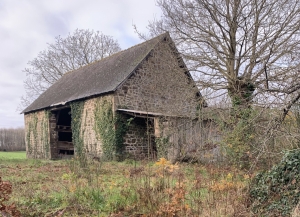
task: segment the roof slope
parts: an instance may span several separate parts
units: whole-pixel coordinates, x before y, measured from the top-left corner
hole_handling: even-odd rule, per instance
[[[130,75],[147,56],[158,43],[167,36],[168,38],[169,36],[168,32],[163,34],[145,42],[132,47],[126,50],[122,51],[73,71],[65,74],[55,83],[51,86],[42,94],[29,106],[21,113],[25,113],[61,104],[80,99],[113,91],[125,80],[130,76]]]

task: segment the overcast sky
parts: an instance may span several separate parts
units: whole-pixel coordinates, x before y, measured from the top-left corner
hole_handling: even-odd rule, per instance
[[[24,120],[17,110],[22,95],[24,95],[23,81],[25,80],[26,75],[23,71],[29,61],[35,58],[39,52],[47,48],[47,43],[53,43],[55,37],[59,35],[63,37],[67,36],[69,32],[73,32],[76,28],[83,29],[91,29],[102,32],[103,34],[110,35],[117,39],[122,49],[125,49],[141,42],[131,25],[135,23],[141,32],[147,32],[146,26],[149,20],[160,17],[160,10],[155,4],[155,0],[0,0],[0,128],[20,127],[24,126]]]

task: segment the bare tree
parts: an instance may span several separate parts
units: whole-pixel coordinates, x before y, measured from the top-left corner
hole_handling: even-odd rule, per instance
[[[287,119],[291,119],[289,111],[300,98],[300,7],[300,0],[285,0],[281,1],[271,0],[157,0],[157,4],[162,10],[162,18],[150,22],[148,26],[151,36],[168,31],[175,42],[188,67],[192,72],[202,94],[212,94],[205,97],[224,98],[229,96],[232,105],[224,116],[225,111],[220,110],[219,115],[212,114],[213,118],[220,116],[221,127],[225,126],[221,143],[226,148],[227,156],[230,151],[238,162],[258,161],[258,157],[264,160],[275,156],[280,157],[280,151],[292,147],[298,147],[298,141],[289,138],[295,137],[296,129],[291,133],[286,125]],[[148,37],[142,34],[137,31],[141,37]],[[206,98],[209,103],[213,101]],[[250,106],[254,104],[260,106]]]
[[[77,29],[72,34],[70,33],[65,39],[60,36],[55,38],[55,43],[49,44],[47,49],[39,53],[37,57],[27,64],[31,67],[23,69],[27,77],[24,84],[26,95],[22,97],[20,107],[26,107],[50,86],[54,83],[65,73],[79,68],[83,66],[111,55],[121,50],[121,49],[117,41],[110,36],[90,30]]]
[[[1,129],[0,130],[0,151],[24,151],[25,149],[25,133],[24,128],[3,128]]]
[[[163,14],[160,20],[151,21],[148,27],[151,34],[155,35],[165,31],[169,31],[183,56],[188,62],[188,66],[199,76],[197,81],[201,88],[211,88],[215,90],[226,90],[230,97],[233,104],[242,106],[249,105],[254,98],[258,99],[267,93],[282,97],[290,94],[294,94],[285,108],[289,109],[291,104],[300,97],[299,49],[300,45],[300,0],[285,0],[281,1],[271,0],[157,0],[157,4],[162,10]]]

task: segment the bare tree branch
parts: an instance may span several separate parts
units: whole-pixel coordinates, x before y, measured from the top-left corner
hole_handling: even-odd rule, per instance
[[[19,107],[20,110],[29,105],[33,101],[50,86],[54,83],[67,72],[70,71],[75,70],[83,66],[111,55],[121,50],[117,41],[110,36],[90,30],[77,29],[72,34],[70,33],[65,39],[60,36],[55,38],[55,43],[49,44],[47,49],[40,52],[36,58],[28,62],[29,67],[24,69],[27,77],[24,84],[26,95],[22,97]]]
[[[299,56],[300,38],[300,2],[296,0],[286,0],[282,1],[270,0],[213,0],[157,0],[157,4],[162,10],[163,14],[160,20],[154,20],[147,26],[152,36],[168,30],[177,44],[180,52],[187,62],[190,69],[198,74],[199,84],[216,89],[223,89],[228,91],[231,98],[241,98],[242,103],[250,103],[252,98],[246,99],[243,94],[250,85],[254,91],[260,89],[259,93],[273,92],[289,93],[292,89],[299,88],[300,76],[299,70],[300,66]],[[147,36],[140,34],[143,38]]]

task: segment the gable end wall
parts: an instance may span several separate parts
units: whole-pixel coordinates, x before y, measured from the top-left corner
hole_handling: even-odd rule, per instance
[[[192,83],[184,73],[184,69],[179,67],[178,56],[174,54],[167,42],[160,42],[151,53],[150,55],[140,66],[115,92],[115,99],[116,107],[126,109],[161,113],[170,115],[181,116],[195,116],[197,106],[200,102],[196,98],[196,93],[198,90],[194,87]]]

